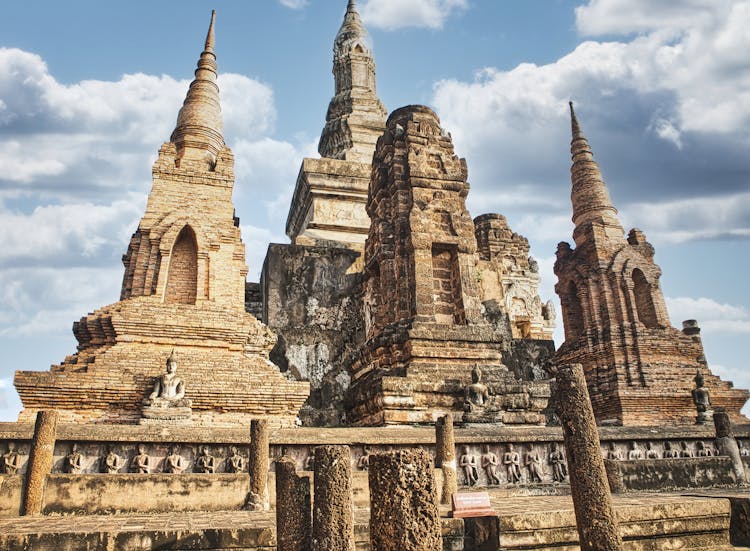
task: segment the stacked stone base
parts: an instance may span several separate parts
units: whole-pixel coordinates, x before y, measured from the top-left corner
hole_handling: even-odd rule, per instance
[[[71,518],[58,516],[28,519],[0,519],[0,546],[4,549],[27,549],[32,551],[54,549],[183,549],[269,551],[276,550],[276,532],[273,512],[250,513],[237,511],[223,512],[178,513],[78,516],[71,523]],[[500,551],[538,549],[567,551],[578,548],[578,538],[573,511],[568,497],[505,499],[502,505],[493,500],[498,517],[482,519],[441,518],[442,549],[449,551],[460,549],[496,549]],[[615,505],[626,549],[679,549],[709,551],[730,551],[730,505],[727,499],[652,496],[646,499],[618,500]],[[370,536],[366,509],[355,513],[355,549],[363,551],[370,548]],[[482,527],[475,526],[478,521],[485,523]]]
[[[490,397],[484,416],[493,416],[494,422],[505,424],[545,424],[546,418],[544,412],[550,397],[550,387],[547,381],[521,381],[503,365],[501,345],[493,339],[492,330],[487,326],[453,326],[415,322],[410,329],[394,328],[366,344],[363,354],[353,363],[354,379],[347,399],[348,423],[361,426],[371,426],[405,424],[433,424],[441,415],[452,414],[458,422],[462,420],[465,388],[471,381],[471,369],[478,364],[485,375],[483,382],[489,389]]]
[[[686,549],[719,551],[732,549],[729,536],[730,508],[728,501],[678,496],[653,496],[648,498],[632,499],[616,499],[614,504],[619,523],[625,549]],[[519,506],[525,500],[511,499],[501,504],[493,499],[493,505],[498,513],[497,539],[495,547],[485,547],[503,551],[527,549],[564,550],[578,549],[578,535],[572,505],[563,497],[543,498],[535,503],[526,498],[526,507]]]
[[[731,382],[725,382],[708,370],[700,341],[673,328],[646,329],[639,326],[637,343],[641,354],[638,361],[622,352],[633,346],[632,337],[627,329],[620,334],[607,336],[588,334],[575,341],[564,343],[556,354],[556,362],[560,364],[581,363],[584,367],[589,391],[598,423],[631,426],[643,426],[668,424],[691,425],[696,423],[696,411],[691,392],[695,388],[694,379],[697,369],[702,370],[714,409],[725,408],[733,423],[747,423],[748,419],[740,411],[750,396],[747,390],[734,388]]]
[[[220,307],[165,304],[148,297],[139,297],[124,300],[91,314],[76,324],[75,329],[79,342],[79,352],[48,372],[18,371],[14,382],[24,406],[19,421],[32,420],[37,410],[58,409],[61,422],[94,423],[137,423],[143,416],[143,401],[152,392],[154,381],[164,373],[165,360],[174,348],[178,366],[177,376],[185,383],[187,397],[192,400],[192,424],[208,426],[247,425],[252,417],[267,416],[273,426],[294,426],[296,415],[309,394],[309,383],[289,380],[267,358],[276,336],[250,314]]]

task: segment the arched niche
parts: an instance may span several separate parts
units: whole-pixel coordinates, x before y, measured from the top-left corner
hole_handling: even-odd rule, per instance
[[[642,270],[637,268],[632,271],[633,289],[638,320],[644,325],[649,328],[654,328],[658,327],[658,319],[652,295],[652,290],[651,286]]]
[[[572,340],[578,338],[584,333],[585,327],[582,304],[578,295],[578,287],[574,281],[570,281],[567,286],[565,298],[562,302],[564,309],[564,327],[567,340]]]
[[[195,233],[190,225],[185,225],[180,231],[171,250],[165,294],[165,303],[188,304],[195,304],[196,300],[198,284],[198,247]]]

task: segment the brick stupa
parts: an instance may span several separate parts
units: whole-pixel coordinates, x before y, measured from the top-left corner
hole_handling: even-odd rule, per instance
[[[246,425],[253,416],[267,416],[275,425],[290,426],[309,393],[309,383],[287,380],[267,358],[277,339],[273,332],[245,310],[244,299],[247,270],[245,250],[231,197],[234,183],[233,156],[223,139],[212,17],[206,42],[171,139],[162,146],[153,168],[153,184],[145,213],[123,259],[125,268],[120,301],[93,312],[74,324],[73,331],[79,343],[78,352],[47,372],[16,371],[15,384],[24,406],[18,420],[30,420],[39,409],[59,409],[62,422],[136,423],[141,419],[144,399],[151,393],[155,379],[164,372],[165,361],[173,349],[179,376],[185,384],[187,398],[192,401],[192,423],[211,426]]]
[[[425,106],[409,106],[394,111],[388,118],[385,133],[379,138],[373,160],[367,207],[372,222],[365,247],[364,304],[365,343],[352,363],[352,382],[348,398],[348,422],[363,425],[432,423],[440,416],[450,412],[458,417],[464,406],[464,394],[475,366],[480,368],[490,395],[487,409],[493,411],[494,421],[510,424],[544,424],[544,411],[550,395],[549,382],[521,380],[502,362],[507,343],[483,314],[480,261],[474,223],[467,210],[465,200],[469,190],[466,161],[455,155],[451,136],[441,128],[437,115]]]
[[[703,375],[713,406],[725,408],[734,422],[748,422],[740,412],[748,397],[748,391],[736,388],[711,373],[705,358],[698,327],[694,320],[685,321],[682,332],[671,326],[659,280],[662,271],[654,261],[654,249],[640,230],[632,229],[626,238],[590,147],[582,132],[571,103],[572,137],[572,198],[575,250],[567,243],[559,243],[554,271],[558,278],[556,291],[560,298],[565,330],[565,341],[557,353],[557,361],[564,364],[581,363],[584,367],[588,388],[598,422],[608,424],[666,426],[670,424],[693,424],[697,417],[691,393],[697,371]]]

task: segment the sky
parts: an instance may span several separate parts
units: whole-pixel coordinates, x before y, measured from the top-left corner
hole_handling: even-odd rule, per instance
[[[689,318],[699,319],[710,369],[741,388],[750,388],[745,348],[750,332],[750,126],[750,0],[358,0],[359,9],[370,32],[376,60],[379,96],[389,110],[417,102],[434,108],[453,137],[457,154],[467,159],[471,189],[467,205],[473,217],[489,211],[505,214],[513,230],[528,237],[542,273],[541,298],[554,298],[553,254],[559,241],[572,241],[568,101],[572,99],[625,228],[640,227],[657,250],[655,260],[663,269],[662,285],[673,326]],[[121,258],[143,212],[158,148],[170,135],[202,47],[212,7],[217,10],[216,41],[226,140],[236,156],[235,204],[246,246],[251,280],[256,280],[269,242],[286,243],[284,224],[302,157],[314,156],[333,89],[332,46],[347,0],[182,0],[178,2],[29,1],[4,4],[0,27],[0,352],[0,421],[14,421],[21,406],[12,384],[14,370],[45,370],[76,351],[71,323],[92,310],[118,301],[123,269]]]

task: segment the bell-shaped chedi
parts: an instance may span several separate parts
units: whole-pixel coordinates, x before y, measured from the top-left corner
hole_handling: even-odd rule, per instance
[[[133,423],[142,418],[144,408],[164,407],[163,418],[185,418],[185,410],[176,416],[170,406],[191,407],[192,422],[212,426],[247,424],[252,417],[268,416],[274,424],[291,426],[308,393],[308,383],[289,381],[268,358],[277,336],[244,309],[246,266],[244,245],[232,201],[234,178],[232,153],[224,143],[214,49],[213,15],[208,37],[170,142],[163,144],[153,168],[153,184],[145,212],[123,258],[125,268],[120,301],[93,312],[74,324],[74,333],[79,343],[77,352],[47,372],[17,371],[14,382],[24,406],[19,419],[31,419],[38,409],[59,409],[62,420],[82,422]],[[157,378],[164,376],[165,363],[174,348],[171,367],[183,387],[178,391],[153,394]]]
[[[352,365],[352,382],[347,401],[348,421],[366,425],[433,422],[440,416],[451,412],[459,420],[463,411],[470,413],[469,422],[542,423],[549,394],[549,383],[520,381],[503,363],[503,341],[482,313],[482,294],[479,287],[479,257],[474,223],[464,204],[469,190],[466,162],[455,155],[451,137],[441,127],[437,115],[425,106],[409,106],[394,111],[388,119],[385,133],[379,138],[373,159],[367,209],[372,222],[365,247],[364,302],[365,343]],[[472,384],[472,370],[483,374],[481,385],[487,386],[487,400],[468,405],[466,389]]]
[[[693,380],[697,370],[702,373],[713,407],[724,407],[735,422],[748,422],[740,412],[749,395],[746,390],[738,389],[711,373],[705,358],[699,330],[695,322],[685,322],[683,332],[671,326],[659,280],[662,272],[654,260],[654,249],[640,230],[632,229],[626,238],[598,166],[577,119],[571,102],[572,136],[572,193],[575,250],[567,243],[559,243],[554,270],[558,278],[556,291],[560,298],[566,339],[556,354],[556,362],[563,364],[582,363],[597,421],[606,424],[638,425],[693,424],[696,418],[696,407],[693,402]]]

